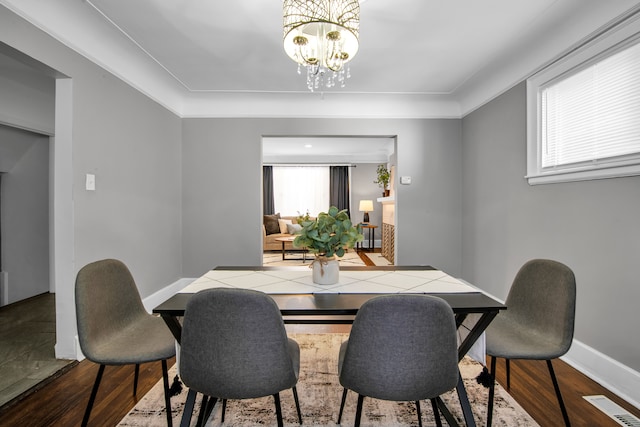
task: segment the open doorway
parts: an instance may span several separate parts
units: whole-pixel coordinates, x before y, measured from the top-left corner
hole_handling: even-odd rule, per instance
[[[0,197],[0,344],[4,354],[0,364],[0,406],[36,389],[43,382],[74,362],[64,359],[56,359],[56,348],[58,344],[56,299],[53,262],[59,263],[54,256],[53,221],[54,202],[52,198],[54,159],[54,138],[57,78],[59,73],[7,45],[0,43],[0,86],[3,96],[0,100],[0,170],[2,174]],[[55,185],[69,185],[57,179]]]
[[[274,170],[296,168],[314,170],[320,168],[345,167],[348,171],[348,203],[346,207],[354,224],[362,223],[367,213],[369,228],[364,230],[365,240],[358,245],[358,256],[353,256],[353,265],[392,265],[390,261],[380,255],[382,243],[382,205],[379,200],[382,196],[383,191],[376,182],[378,165],[382,164],[389,168],[395,166],[396,138],[387,136],[356,136],[286,137],[264,136],[262,140],[263,182],[263,215],[264,221],[274,221],[266,216],[280,214],[282,220],[296,222],[296,217],[308,213],[313,217],[319,211],[326,211],[331,204],[320,210],[291,204],[277,201],[288,195],[282,193],[284,185],[278,188],[277,178],[274,182]],[[308,265],[310,257],[297,255],[290,241],[282,241],[286,236],[280,236],[284,230],[273,227],[269,231],[263,222],[263,265],[293,265],[289,260]],[[312,187],[308,181],[297,180],[304,185],[300,190],[286,190],[292,194],[307,191]],[[362,201],[371,203],[373,209],[368,208],[367,212],[361,211]]]
[[[50,292],[49,197],[49,136],[0,125],[0,262],[1,272],[0,291],[2,303],[0,307],[0,346],[3,350],[0,366],[0,406],[11,401],[68,365],[70,361],[56,359],[54,348],[56,343],[55,322],[55,294]]]

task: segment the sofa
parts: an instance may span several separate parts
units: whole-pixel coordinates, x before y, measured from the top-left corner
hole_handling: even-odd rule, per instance
[[[299,227],[297,224],[297,217],[291,216],[281,216],[278,214],[273,215],[265,215],[262,226],[263,240],[263,251],[282,251],[282,242],[276,240],[277,238],[286,237],[293,237],[294,227],[289,227],[287,226],[295,224]],[[285,242],[285,249],[289,250],[293,249],[292,242]]]

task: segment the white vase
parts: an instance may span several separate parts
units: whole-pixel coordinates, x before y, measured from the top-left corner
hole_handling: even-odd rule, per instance
[[[313,270],[312,275],[314,283],[322,285],[331,285],[337,283],[339,280],[339,264],[338,260],[334,258],[316,257],[313,263]]]

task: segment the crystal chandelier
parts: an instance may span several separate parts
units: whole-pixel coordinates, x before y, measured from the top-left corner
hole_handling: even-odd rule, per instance
[[[307,69],[307,85],[309,90],[313,91],[322,87],[327,88],[333,87],[337,84],[344,88],[346,79],[350,77],[348,62],[354,57],[358,50],[359,17],[360,9],[358,0],[283,0],[283,16],[284,48],[288,56],[298,64],[298,73],[302,74],[302,66]]]

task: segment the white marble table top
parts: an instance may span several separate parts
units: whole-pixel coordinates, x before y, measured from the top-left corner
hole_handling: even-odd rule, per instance
[[[211,270],[182,289],[180,293],[195,293],[204,289],[219,287],[253,289],[270,294],[289,294],[348,293],[479,293],[478,289],[451,276],[439,270],[369,270],[347,271],[341,270],[339,274],[339,282],[333,285],[320,285],[313,283],[311,270],[304,269],[298,270],[251,270],[248,266],[247,270]]]

